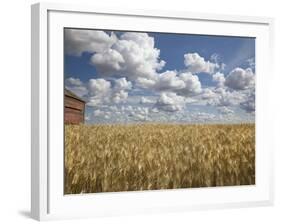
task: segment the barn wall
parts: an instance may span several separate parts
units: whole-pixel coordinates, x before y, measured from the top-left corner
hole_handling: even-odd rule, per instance
[[[84,119],[84,115],[82,111],[77,110],[70,108],[65,108],[65,123],[68,124],[76,124],[83,123]]]
[[[84,109],[84,103],[76,99],[66,96],[65,99],[65,107],[71,108],[75,108],[75,109],[83,111]]]
[[[84,123],[84,110],[85,106],[84,102],[82,102],[78,100],[71,97],[65,96],[65,101],[64,116],[64,120],[65,124],[77,124]]]

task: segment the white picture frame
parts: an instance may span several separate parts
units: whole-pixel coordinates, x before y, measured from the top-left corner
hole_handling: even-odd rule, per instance
[[[270,18],[224,15],[183,12],[149,11],[143,10],[103,9],[98,9],[93,6],[87,6],[41,3],[32,5],[32,111],[31,186],[31,213],[33,218],[39,220],[108,216],[160,212],[168,212],[205,209],[243,207],[273,205],[273,163],[272,138],[270,134],[271,108],[267,107],[267,91],[270,91],[270,85],[273,74],[271,61],[273,46],[273,28],[274,20]],[[256,54],[257,77],[256,90],[256,186],[223,187],[196,189],[187,189],[152,191],[92,194],[80,195],[64,195],[62,186],[63,180],[63,113],[62,97],[57,96],[63,96],[63,66],[62,59],[63,39],[62,35],[63,27],[81,27],[120,30],[153,31],[159,31],[180,32],[181,27],[188,27],[181,31],[200,34],[239,35],[248,35],[257,37]]]

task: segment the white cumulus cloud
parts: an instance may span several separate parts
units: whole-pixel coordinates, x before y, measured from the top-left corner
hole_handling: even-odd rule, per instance
[[[226,107],[235,105],[239,105],[245,98],[245,93],[242,91],[229,91],[228,89],[224,88],[218,88],[213,90],[214,94],[215,92],[215,96],[207,102],[210,105],[222,107]]]
[[[233,114],[234,112],[234,111],[227,107],[223,106],[224,107],[219,107],[218,110],[220,113],[225,114]]]
[[[201,96],[201,99],[206,100],[208,100],[213,99],[217,97],[217,94],[212,90],[208,88],[204,88],[206,89],[203,89]]]
[[[226,78],[225,81],[225,85],[229,87],[230,88],[237,90],[244,90],[253,87],[255,83],[255,76],[251,68],[244,69],[240,68],[236,68],[232,70]]]
[[[246,112],[251,113],[255,112],[255,92],[253,92],[255,91],[251,92],[247,99],[244,101],[240,103],[241,108],[245,110]]]
[[[183,96],[190,96],[198,94],[202,91],[201,84],[201,83],[197,75],[193,75],[192,73],[188,72],[180,73],[179,75],[177,71],[167,71],[165,72],[160,74],[153,80],[144,78],[138,79],[136,81],[137,85],[141,87],[142,88],[150,89],[159,92],[173,92]]]
[[[177,90],[185,88],[185,84],[183,80],[178,76],[176,71],[166,71],[166,72],[159,74],[155,83],[154,89],[158,90],[159,91],[165,91],[169,90],[170,91]]]
[[[155,103],[154,100],[150,99],[148,98],[150,97],[141,97],[140,102],[140,104],[151,104]]]
[[[66,88],[77,95],[77,96],[82,97],[86,96],[88,94],[88,90],[87,88],[82,81],[78,78],[76,78],[70,77],[65,80],[65,84]]]
[[[220,87],[224,86],[225,80],[224,74],[219,72],[215,73],[212,77],[212,79],[216,84],[217,82],[217,86]]]
[[[184,109],[185,104],[184,97],[180,96],[179,96],[175,93],[169,92],[171,93],[161,93],[161,94],[155,105],[155,107],[159,109],[160,110],[171,112],[179,111]]]
[[[66,53],[71,55],[80,56],[84,52],[94,53],[95,52],[102,52],[110,48],[116,40],[116,37],[113,32],[111,35],[109,35],[103,31],[91,30],[69,29],[65,29],[64,36],[65,34],[65,49]]]
[[[178,91],[177,92],[182,95],[186,96],[199,94],[202,90],[201,87],[201,83],[198,77],[199,76],[194,75],[189,72],[184,72],[186,73],[181,73],[179,76],[180,79],[185,83],[185,87],[181,89]]]
[[[194,73],[199,73],[203,72],[207,73],[212,74],[219,68],[219,65],[217,63],[213,63],[209,61],[207,61],[197,53],[186,53],[188,54],[184,54],[184,63],[187,68],[188,71]]]
[[[110,91],[111,87],[111,83],[108,81],[104,79],[90,79],[89,82],[89,86],[90,94],[93,95],[105,95]]]
[[[80,79],[71,77],[65,80],[66,87],[68,89],[86,100],[88,106],[101,106],[105,104],[116,103],[125,103],[128,97],[128,92],[132,87],[132,83],[124,77],[118,79],[114,79],[111,81],[102,78],[94,79],[90,79],[85,85]]]
[[[120,71],[122,68],[122,64],[125,62],[122,55],[117,51],[112,49],[107,49],[107,50],[101,53],[97,53],[92,56],[90,60],[91,60],[91,64],[95,65],[96,68],[101,75],[104,74],[110,74],[113,72]]]
[[[128,32],[121,35],[114,43],[110,48],[106,50],[93,55],[91,60],[92,64],[96,66],[98,71],[100,75],[104,76],[115,75],[126,77],[130,80],[134,80],[140,77],[148,78],[152,79],[156,75],[157,71],[162,69],[165,64],[164,61],[159,59],[160,55],[160,50],[154,47],[154,38],[149,36],[147,33],[140,33]]]
[[[114,89],[115,91],[124,90],[130,90],[132,88],[132,84],[131,82],[126,80],[126,78],[122,77],[124,78],[116,79],[115,82]]]

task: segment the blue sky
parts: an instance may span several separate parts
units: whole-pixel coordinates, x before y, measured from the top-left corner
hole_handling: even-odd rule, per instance
[[[204,123],[231,123],[254,122],[255,116],[255,38],[183,34],[130,32],[91,30],[65,29],[65,86],[76,94],[87,101],[86,113],[87,123],[120,123],[143,122]]]
[[[161,50],[161,58],[169,62],[166,67],[166,69],[177,69],[179,68],[184,69],[184,65],[182,60],[182,56],[187,52],[197,52],[201,56],[208,59],[214,54],[218,54],[221,61],[228,65],[224,70],[229,71],[235,67],[240,66],[244,67],[248,65],[243,64],[246,59],[255,57],[255,43],[254,38],[236,37],[217,36],[203,35],[194,35],[172,34],[166,34],[157,33],[153,34],[149,34],[156,39],[155,46]]]

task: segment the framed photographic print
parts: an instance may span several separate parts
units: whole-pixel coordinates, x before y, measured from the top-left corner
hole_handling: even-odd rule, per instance
[[[267,100],[272,74],[272,33],[273,19],[267,18],[176,12],[96,9],[89,7],[40,3],[32,6],[32,197],[32,217],[39,220],[66,218],[108,216],[128,214],[181,211],[199,209],[269,205],[273,203],[273,172],[270,128],[271,118]]]

